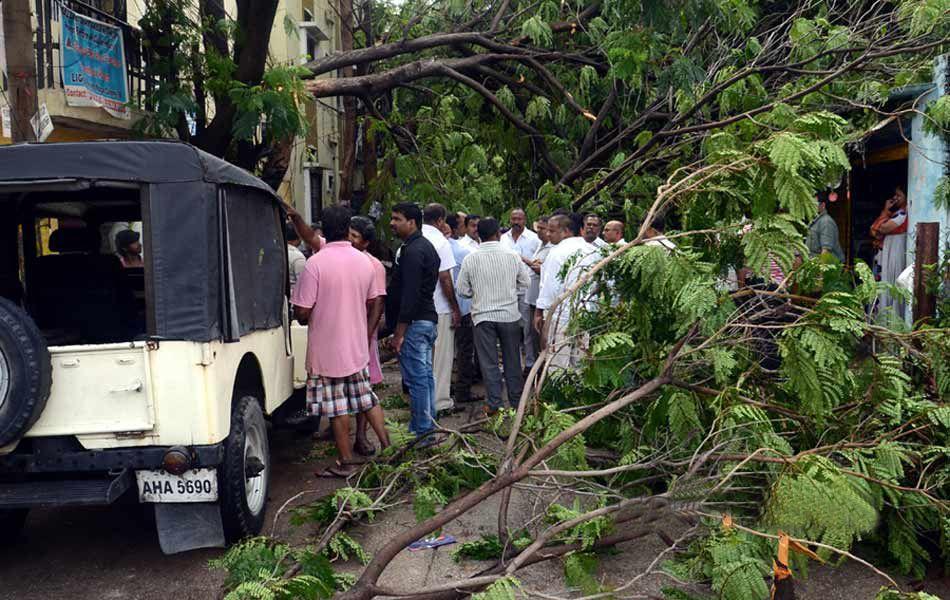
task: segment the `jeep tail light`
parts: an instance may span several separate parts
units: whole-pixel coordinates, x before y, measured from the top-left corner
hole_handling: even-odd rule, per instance
[[[165,471],[173,475],[181,475],[188,471],[193,465],[192,455],[187,448],[180,446],[176,446],[169,449],[163,457],[162,466]]]

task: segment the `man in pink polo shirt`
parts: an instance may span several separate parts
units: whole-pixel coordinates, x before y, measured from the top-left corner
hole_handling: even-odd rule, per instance
[[[323,226],[327,244],[309,259],[293,293],[294,314],[301,323],[308,323],[307,381],[307,404],[312,414],[329,417],[340,460],[319,475],[331,477],[344,477],[356,470],[350,438],[350,415],[364,413],[384,449],[389,443],[382,412],[370,383],[367,314],[367,302],[377,297],[379,292],[373,267],[369,259],[348,241],[351,211],[343,206],[331,206],[323,212]]]

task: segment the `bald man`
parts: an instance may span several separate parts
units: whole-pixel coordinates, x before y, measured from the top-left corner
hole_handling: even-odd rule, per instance
[[[607,243],[622,246],[627,242],[623,239],[624,233],[624,222],[617,220],[611,220],[604,225],[603,238]]]

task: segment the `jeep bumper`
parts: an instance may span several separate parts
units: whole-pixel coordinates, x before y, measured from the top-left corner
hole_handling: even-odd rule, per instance
[[[163,446],[98,450],[83,450],[73,438],[33,438],[22,442],[14,452],[0,457],[0,509],[81,505],[105,505],[113,503],[128,490],[136,487],[135,470],[161,470],[165,454],[171,448]],[[224,444],[189,447],[193,458],[192,468],[214,468],[222,463],[224,456]]]

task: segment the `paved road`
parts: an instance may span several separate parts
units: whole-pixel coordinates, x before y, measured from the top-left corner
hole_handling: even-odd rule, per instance
[[[30,514],[22,540],[9,544],[0,540],[0,597],[4,600],[44,600],[52,598],[68,598],[72,600],[120,600],[208,599],[220,596],[223,573],[209,571],[207,561],[222,554],[220,550],[202,550],[166,557],[160,552],[156,532],[137,504],[124,506],[35,510]],[[272,513],[289,498],[303,489],[315,490],[314,497],[331,490],[333,480],[316,480],[312,475],[317,463],[303,462],[311,446],[310,439],[287,432],[274,432],[271,437],[274,462],[269,508]],[[286,519],[280,519],[278,535],[299,538],[307,533],[286,525]],[[266,527],[269,534],[272,520],[269,516]]]

